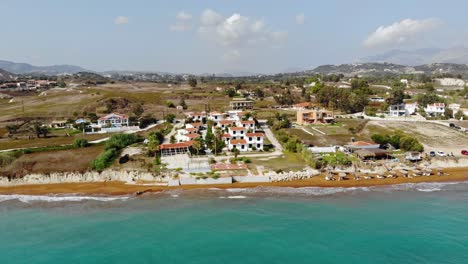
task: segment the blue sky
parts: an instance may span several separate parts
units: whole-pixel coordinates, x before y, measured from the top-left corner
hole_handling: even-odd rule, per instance
[[[212,72],[251,72],[268,73],[300,68],[309,68],[323,64],[349,63],[363,57],[395,49],[446,48],[463,45],[468,39],[468,2],[461,0],[434,1],[406,0],[377,1],[355,0],[302,1],[298,0],[257,1],[229,0],[196,1],[192,0],[153,1],[147,0],[82,0],[78,1],[58,0],[0,0],[1,22],[0,59],[31,63],[37,65],[72,64],[99,71],[108,70],[136,70],[203,73]]]

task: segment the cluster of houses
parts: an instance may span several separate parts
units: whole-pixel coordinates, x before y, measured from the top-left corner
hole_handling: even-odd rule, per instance
[[[194,142],[198,137],[205,137],[207,126],[206,121],[210,120],[213,125],[213,129],[217,130],[221,133],[221,138],[224,142],[227,150],[232,151],[237,150],[241,152],[263,150],[264,144],[264,140],[265,134],[261,131],[257,130],[256,122],[248,113],[241,110],[232,110],[223,113],[215,111],[207,113],[205,112],[192,112],[186,113],[187,121],[184,128],[177,130],[175,135],[176,143],[166,144],[162,144],[160,149],[163,155],[170,155],[183,153],[187,153]]]
[[[46,89],[58,86],[56,81],[40,80],[29,80],[27,81],[13,82],[0,84],[0,89],[19,90],[27,90]]]
[[[136,126],[130,126],[129,117],[126,115],[115,113],[111,113],[106,115],[99,118],[96,123],[93,123],[89,120],[85,118],[79,118],[73,122],[76,125],[80,125],[84,124],[87,125],[83,128],[87,134],[102,133],[120,132],[137,129],[139,128]],[[49,123],[49,127],[54,128],[71,128],[73,124],[71,124],[66,120],[56,120]]]
[[[460,104],[452,103],[447,106],[443,103],[434,103],[426,105],[423,109],[425,113],[429,116],[444,116],[446,108],[450,109],[455,113],[460,110],[462,110],[466,116],[468,113],[468,109],[460,109]],[[405,103],[394,105],[389,106],[389,116],[393,117],[410,116],[416,114],[420,106],[417,102],[412,103]]]

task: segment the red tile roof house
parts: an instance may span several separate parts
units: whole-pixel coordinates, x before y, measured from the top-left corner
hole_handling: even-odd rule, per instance
[[[188,153],[190,148],[193,144],[193,141],[189,141],[185,142],[170,144],[162,144],[160,147],[161,155],[164,156],[174,155],[179,154],[183,154]]]
[[[249,151],[248,150],[247,145],[247,141],[244,139],[231,139],[229,142],[228,148],[232,151],[232,150],[237,149],[241,152]]]
[[[238,122],[238,126],[240,127],[244,127],[248,129],[254,130],[256,129],[255,125],[255,121],[253,120],[245,120],[247,121],[242,121]]]
[[[188,118],[192,118],[193,121],[202,121],[204,117],[205,119],[206,117],[206,113],[204,112],[188,112],[190,113],[186,113],[186,115]]]
[[[112,113],[98,119],[98,127],[116,127],[129,126],[129,120],[128,116],[120,114]]]
[[[224,129],[230,126],[235,126],[235,123],[237,123],[233,120],[222,120],[218,122],[216,126],[221,128]]]
[[[247,133],[246,136],[247,144],[248,144],[247,148],[250,150],[263,150],[264,138],[264,134],[262,133]]]
[[[245,138],[247,132],[247,128],[241,127],[229,127],[228,130],[229,135],[230,133],[231,139],[244,139],[244,136]]]
[[[180,142],[190,141],[200,136],[201,135],[197,134],[197,129],[195,128],[185,128],[187,129],[183,129],[177,130],[177,134],[175,136],[176,140]]]
[[[200,129],[203,125],[203,123],[199,122],[195,122],[197,123],[192,123],[186,124],[186,127],[189,128],[196,128],[197,130],[201,130]]]
[[[356,141],[357,142],[352,142],[349,144],[344,146],[352,152],[356,150],[365,149],[376,149],[380,148],[380,144],[378,144],[374,142]]]

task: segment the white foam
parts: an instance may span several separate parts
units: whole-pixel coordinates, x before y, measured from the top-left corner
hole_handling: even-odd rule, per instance
[[[231,199],[244,199],[248,197],[244,196],[229,196],[226,198]]]
[[[17,200],[26,203],[37,201],[48,202],[69,202],[92,201],[98,201],[105,202],[122,200],[126,200],[130,197],[125,196],[113,197],[108,197],[86,196],[53,196],[31,195],[0,195],[0,202],[12,200]]]
[[[423,192],[431,192],[440,191],[443,189],[437,188],[432,188],[424,189],[418,188],[415,190]]]

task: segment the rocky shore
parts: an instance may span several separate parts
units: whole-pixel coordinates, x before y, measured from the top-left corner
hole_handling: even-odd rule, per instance
[[[152,182],[163,181],[162,178],[151,173],[135,171],[118,171],[108,170],[100,173],[95,171],[85,172],[86,173],[65,172],[46,174],[30,174],[20,178],[14,179],[10,179],[6,177],[0,177],[0,186],[13,186],[22,185],[45,184],[75,183],[104,182],[116,181],[130,183],[134,183],[140,181],[150,181]]]

